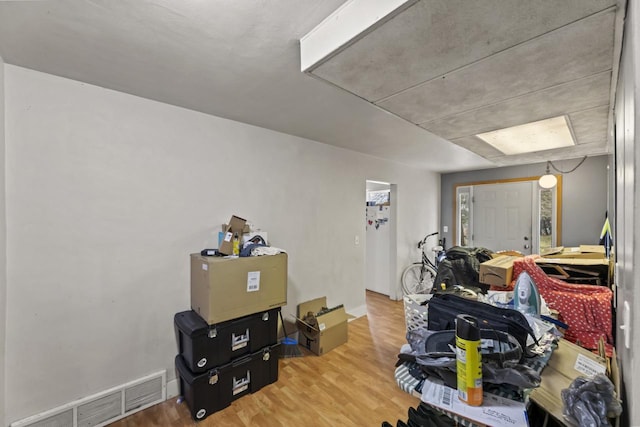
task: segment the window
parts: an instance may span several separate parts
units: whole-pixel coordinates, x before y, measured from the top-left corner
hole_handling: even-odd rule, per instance
[[[556,238],[554,230],[553,221],[555,209],[554,197],[555,189],[539,189],[539,250],[542,251],[556,246],[555,242]]]

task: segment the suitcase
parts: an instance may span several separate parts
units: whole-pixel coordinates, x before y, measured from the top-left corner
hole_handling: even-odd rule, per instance
[[[234,401],[243,396],[257,391],[269,384],[276,382],[278,378],[279,344],[276,344],[226,364],[203,373],[194,373],[189,370],[181,356],[177,355],[175,359],[176,374],[179,381],[180,393],[189,407],[192,418],[197,421],[201,420],[214,413],[227,407]]]
[[[175,314],[174,321],[177,337],[179,352],[189,370],[195,373],[202,373],[242,356],[256,352],[264,347],[273,345],[277,343],[277,332],[279,308],[275,308],[268,311],[258,313],[213,325],[209,325],[193,310],[186,311]]]

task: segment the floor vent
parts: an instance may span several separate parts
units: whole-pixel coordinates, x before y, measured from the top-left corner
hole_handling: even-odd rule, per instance
[[[134,381],[70,403],[34,416],[12,423],[9,427],[101,427],[166,400],[166,371],[162,371]]]
[[[30,424],[19,424],[22,425],[32,427],[66,427],[73,426],[73,409],[69,409],[65,411],[54,415],[52,415],[34,422]],[[20,425],[16,423],[15,425]]]

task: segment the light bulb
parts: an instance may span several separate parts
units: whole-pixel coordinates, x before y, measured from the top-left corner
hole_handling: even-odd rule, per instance
[[[555,175],[550,174],[546,174],[546,175],[541,176],[539,180],[539,185],[541,188],[548,189],[555,187],[557,183],[557,179]]]

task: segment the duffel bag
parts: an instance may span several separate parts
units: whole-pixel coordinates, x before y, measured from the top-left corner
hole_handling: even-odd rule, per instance
[[[485,303],[450,294],[434,294],[428,303],[427,329],[438,331],[455,329],[455,319],[460,314],[468,314],[477,318],[481,329],[492,329],[508,333],[518,341],[523,350],[527,348],[527,339],[530,335],[536,341],[535,335],[524,314],[516,310],[498,307]]]

